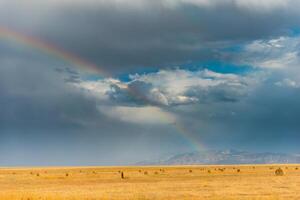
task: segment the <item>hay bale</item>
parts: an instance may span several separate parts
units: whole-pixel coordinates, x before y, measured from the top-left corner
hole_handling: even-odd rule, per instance
[[[279,168],[275,170],[275,175],[278,176],[283,176],[284,174],[283,170],[280,168]]]

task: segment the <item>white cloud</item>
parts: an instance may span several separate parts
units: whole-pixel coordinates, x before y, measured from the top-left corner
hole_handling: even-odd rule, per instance
[[[273,58],[267,59],[256,64],[259,65],[260,67],[267,68],[278,69],[282,68],[286,68],[289,66],[294,66],[298,61],[298,52],[288,52],[284,54],[277,58]]]
[[[256,40],[245,46],[244,52],[241,55],[239,59],[241,63],[246,64],[257,67],[268,69],[282,69],[286,70],[292,68],[294,68],[298,66],[300,62],[299,57],[300,37],[280,37],[275,39],[265,40]]]
[[[245,9],[253,11],[269,11],[280,8],[285,8],[292,4],[295,5],[299,5],[299,3],[295,0],[163,0],[164,3],[169,6],[178,6],[181,4],[190,4],[201,7],[211,7],[219,5],[224,5],[229,4],[233,5],[242,9]]]
[[[151,106],[139,107],[114,106],[98,106],[98,110],[102,113],[111,118],[119,120],[126,122],[140,124],[170,124],[175,123],[175,117],[171,114],[162,110],[161,108]]]
[[[171,70],[161,70],[155,73],[130,75],[131,81],[129,82],[124,82],[114,79],[106,79],[95,81],[83,81],[79,83],[75,83],[76,87],[81,89],[88,95],[95,97],[103,104],[109,105],[110,104],[118,105],[137,106],[135,105],[145,106],[149,105],[156,106],[172,106],[188,104],[221,102],[226,101],[236,101],[245,96],[254,88],[257,83],[257,77],[246,76],[242,76],[234,74],[227,74],[217,73],[206,69],[197,71],[192,71],[180,69],[175,69]]]
[[[275,38],[268,40],[257,40],[252,42],[245,46],[244,51],[238,54],[238,62],[244,64],[252,66],[259,68],[268,73],[268,77],[273,81],[275,85],[280,87],[297,88],[299,87],[300,79],[300,40],[300,36],[295,36],[293,37],[281,37]]]
[[[122,84],[119,80],[108,78],[103,80],[91,81],[93,80],[82,81],[78,83],[70,83],[78,89],[83,91],[84,94],[97,98],[98,100],[105,101],[109,101],[109,98],[107,94],[110,90],[111,92],[111,84],[116,84],[120,86],[121,88]]]
[[[243,8],[250,9],[248,10],[254,9],[264,11],[286,7],[290,4],[288,3],[297,3],[297,1],[293,0],[234,0],[235,4]]]
[[[169,105],[191,104],[196,103],[201,103],[205,102],[209,99],[214,100],[212,101],[219,100],[226,96],[229,97],[222,100],[229,99],[236,100],[241,97],[247,94],[249,88],[254,85],[254,81],[250,76],[246,77],[241,76],[234,74],[226,74],[218,73],[208,70],[201,70],[193,72],[186,70],[177,69],[175,70],[162,70],[156,73],[149,74],[143,75],[136,75],[130,77],[135,81],[140,81],[146,83],[151,84],[153,88],[157,88],[165,97]]]
[[[276,86],[283,87],[296,88],[300,88],[300,82],[298,82],[294,80],[288,79],[290,78],[286,78],[282,80],[275,83]]]

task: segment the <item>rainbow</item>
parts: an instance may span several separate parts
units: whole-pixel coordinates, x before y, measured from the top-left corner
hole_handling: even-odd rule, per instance
[[[0,39],[10,40],[11,41],[31,47],[35,49],[37,49],[48,55],[58,58],[70,64],[78,69],[78,70],[93,74],[104,75],[106,74],[106,72],[98,66],[83,59],[76,55],[72,53],[68,52],[60,47],[43,40],[39,38],[30,36],[13,30],[5,27],[0,27]]]
[[[195,137],[195,134],[190,131],[185,125],[173,116],[171,115],[162,115],[164,116],[162,120],[163,121],[167,121],[171,129],[173,129],[175,133],[181,137],[183,139],[188,142],[189,146],[190,147],[194,150],[192,151],[202,152],[206,150],[207,149],[204,144],[202,144],[199,140],[199,138]],[[164,110],[162,110],[162,112],[167,112]]]
[[[206,149],[205,145],[200,142],[198,137],[197,139],[194,134],[189,131],[184,125],[179,122],[176,122],[172,124],[175,129],[179,135],[183,137],[186,141],[188,141],[191,146],[195,152],[196,151],[201,152],[206,150]]]
[[[13,30],[5,27],[0,27],[0,39],[9,40],[39,50],[47,55],[49,55],[71,64],[71,67],[75,67],[82,72],[93,74],[96,74],[102,77],[107,77],[107,72],[102,68],[72,53],[67,51],[56,45],[50,43],[39,38],[30,36]],[[188,141],[192,148],[197,151],[201,151],[205,150],[204,145],[200,143],[198,139],[191,133],[181,124],[173,119],[167,119],[172,127],[175,128],[177,133],[187,141]],[[143,96],[139,94],[135,91],[130,91],[131,95],[139,98],[143,100]]]

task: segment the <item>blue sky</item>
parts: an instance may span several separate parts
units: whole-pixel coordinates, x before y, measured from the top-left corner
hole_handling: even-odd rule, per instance
[[[30,0],[25,3],[15,0],[0,0],[0,27],[46,42],[96,66],[106,74],[91,72],[87,66],[80,66],[28,44],[21,43],[3,36],[0,31],[0,165],[118,165],[134,163],[146,159],[154,159],[173,154],[210,149],[235,149],[257,151],[300,153],[298,145],[300,127],[298,121],[300,114],[300,73],[299,69],[300,59],[300,16],[299,12],[300,4],[297,0],[151,0],[118,0],[114,1],[92,0],[85,1],[79,0],[44,1]]]

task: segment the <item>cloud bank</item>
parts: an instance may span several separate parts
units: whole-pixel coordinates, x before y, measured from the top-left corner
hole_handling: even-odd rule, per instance
[[[138,1],[84,1],[80,0],[72,1],[43,1],[43,3],[33,0],[22,3],[15,1],[1,1],[0,8],[1,17],[0,24],[18,31],[53,43],[94,63],[109,70],[113,75],[129,71],[134,71],[141,67],[166,67],[189,61],[195,61],[211,59],[222,59],[222,49],[230,47],[239,43],[279,36],[292,34],[295,29],[299,28],[300,16],[298,12],[299,2],[295,0],[281,1],[282,0],[268,1],[244,0],[243,1],[227,0],[220,1],[216,0],[211,1],[203,0],[177,0],[173,1],[165,0],[150,1],[146,0]]]
[[[300,25],[299,2],[295,0],[209,0],[143,0],[139,1],[119,0],[110,1],[94,0],[64,0],[44,1],[30,0],[25,2],[0,0],[0,26],[34,38],[38,38],[99,66],[109,72],[109,76],[81,73],[71,64],[39,50],[30,45],[21,44],[12,38],[7,38],[0,34],[0,150],[0,158],[7,163],[25,162],[27,157],[33,164],[44,158],[58,159],[62,163],[104,163],[108,164],[121,163],[170,153],[194,150],[183,135],[187,133],[212,148],[239,148],[253,150],[268,150],[298,152],[299,126],[300,109],[299,104],[300,73],[299,68],[300,42],[299,31]],[[47,148],[35,159],[33,152],[40,152],[41,146]],[[8,152],[14,152],[14,156],[7,157]],[[78,161],[74,151],[82,160]],[[178,131],[178,126],[186,128]]]

